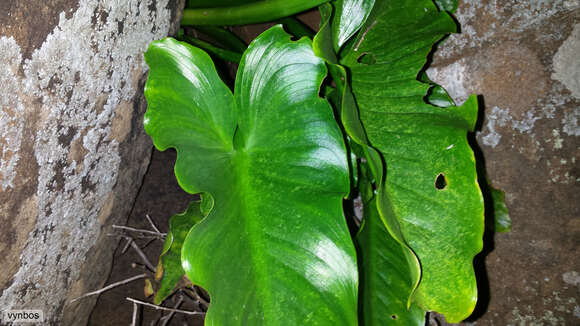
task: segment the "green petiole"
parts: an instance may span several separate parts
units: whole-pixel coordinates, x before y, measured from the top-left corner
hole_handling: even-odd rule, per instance
[[[277,22],[283,25],[288,32],[293,35],[299,38],[306,36],[306,37],[313,38],[316,33],[310,29],[311,28],[296,18],[292,17],[287,17],[278,20]]]
[[[180,40],[191,44],[198,47],[215,56],[221,59],[232,62],[239,63],[241,59],[242,54],[240,53],[227,50],[217,47],[207,42],[188,36],[184,35],[179,37]]]
[[[232,32],[222,27],[216,26],[193,26],[196,30],[210,37],[225,47],[229,50],[242,53],[247,49],[247,44],[243,41],[236,35]]]
[[[240,25],[266,22],[293,15],[318,6],[331,0],[264,0],[241,5],[228,7],[218,8],[186,9],[184,11],[181,25],[188,26],[196,25],[200,26],[217,25]]]

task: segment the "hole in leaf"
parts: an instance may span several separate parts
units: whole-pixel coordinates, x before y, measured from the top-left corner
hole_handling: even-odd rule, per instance
[[[447,181],[444,174],[442,173],[440,173],[437,177],[435,181],[435,185],[436,189],[441,190],[445,189],[447,185]]]
[[[395,320],[399,317],[395,314],[393,314],[392,316],[391,314],[391,319]]]
[[[357,62],[363,64],[368,65],[372,65],[376,63],[376,57],[374,54],[370,53],[363,53],[357,58]]]

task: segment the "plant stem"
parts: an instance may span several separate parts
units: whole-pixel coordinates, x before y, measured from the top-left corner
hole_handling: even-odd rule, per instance
[[[288,17],[277,20],[278,22],[284,25],[289,33],[299,38],[306,36],[306,37],[313,38],[315,34],[308,26],[299,20],[293,17]]]
[[[235,5],[239,5],[240,3],[244,3],[260,1],[262,0],[186,0],[186,8],[202,8],[213,7],[211,8],[220,7],[227,7]]]
[[[214,40],[221,44],[229,50],[237,52],[242,53],[247,49],[247,44],[243,41],[236,35],[232,32],[222,27],[212,26],[193,26],[196,30],[210,37]]]
[[[262,0],[264,1],[255,2],[237,6],[218,8],[184,9],[183,18],[181,24],[186,26],[195,25],[203,26],[212,25],[239,25],[266,22],[293,15],[300,12],[313,8],[329,1],[330,0]]]
[[[196,38],[184,35],[179,39],[196,46],[216,56],[221,59],[232,62],[239,63],[241,59],[241,53],[230,51],[220,48],[216,47],[209,43],[201,40],[196,39]]]

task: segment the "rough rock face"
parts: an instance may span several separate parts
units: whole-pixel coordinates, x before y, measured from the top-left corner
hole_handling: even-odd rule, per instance
[[[9,1],[0,2],[0,175],[0,297],[1,309],[42,309],[49,324],[68,325],[85,324],[95,299],[69,304],[70,299],[101,286],[106,278],[116,240],[105,235],[111,224],[124,222],[131,207],[149,160],[151,144],[142,127],[142,117],[145,107],[142,91],[146,67],[142,55],[150,42],[173,32],[178,23],[184,0],[78,0],[60,0],[47,2]]]
[[[489,249],[496,248],[485,257],[489,287],[484,280],[480,283],[482,295],[478,314],[485,313],[474,325],[578,325],[580,321],[578,248],[580,236],[580,206],[578,202],[580,190],[579,150],[580,84],[580,0],[537,0],[533,1],[463,0],[456,15],[462,26],[462,34],[452,36],[440,45],[428,75],[446,87],[459,103],[471,93],[483,94],[485,117],[476,138],[485,156],[487,173],[492,185],[505,191],[513,227],[509,234],[495,234],[494,243],[487,243]],[[488,290],[490,299],[486,299]]]

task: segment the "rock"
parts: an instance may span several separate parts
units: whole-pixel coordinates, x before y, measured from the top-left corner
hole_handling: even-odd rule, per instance
[[[463,0],[455,16],[462,25],[462,34],[451,36],[440,45],[428,74],[448,89],[457,102],[461,102],[471,93],[483,94],[485,117],[477,133],[477,141],[485,157],[487,174],[493,186],[504,190],[513,225],[511,233],[496,234],[494,240],[486,244],[491,251],[485,258],[487,276],[483,275],[479,282],[481,297],[473,324],[484,325],[571,325],[579,323],[578,287],[575,276],[579,270],[577,252],[580,236],[580,212],[578,202],[580,172],[577,162],[580,158],[579,144],[580,90],[580,0],[499,1],[495,0]]]
[[[146,104],[142,94],[146,67],[142,55],[150,42],[175,32],[184,0],[130,0],[126,1],[58,0],[46,2],[3,1],[0,5],[0,131],[0,249],[0,305],[3,311],[11,309],[42,309],[47,324],[70,325],[85,324],[95,299],[89,299],[69,304],[70,299],[100,287],[105,282],[117,239],[106,236],[112,223],[123,224],[131,208],[149,161],[152,144],[142,129],[142,118]]]

